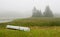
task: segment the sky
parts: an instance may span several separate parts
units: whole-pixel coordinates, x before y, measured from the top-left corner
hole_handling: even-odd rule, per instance
[[[32,10],[34,6],[39,10],[42,10],[40,11],[44,12],[47,5],[49,5],[51,10],[52,10],[54,14],[60,14],[60,0],[0,0],[0,17],[30,17],[32,14]]]

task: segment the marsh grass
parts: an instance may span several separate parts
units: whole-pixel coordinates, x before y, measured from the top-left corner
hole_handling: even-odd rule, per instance
[[[17,19],[10,22],[2,23],[0,23],[0,37],[60,37],[60,18],[30,18],[26,19]],[[6,29],[6,25],[10,24],[9,25],[24,26],[27,26],[31,28],[31,31],[29,32],[22,31],[18,30]]]
[[[26,18],[24,19],[17,19],[9,23],[8,24],[21,26],[60,26],[60,18]]]
[[[0,37],[60,37],[60,26],[59,28],[57,27],[31,27],[31,31],[29,32],[22,31],[9,29],[1,29],[0,32]]]

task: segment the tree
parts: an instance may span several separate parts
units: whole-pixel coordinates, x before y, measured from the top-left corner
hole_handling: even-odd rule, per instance
[[[42,15],[41,10],[39,10],[41,11],[37,10],[36,17],[42,17]]]
[[[33,9],[32,17],[35,17],[36,16],[36,12],[37,10],[35,6]]]
[[[46,17],[53,17],[53,14],[50,8],[49,7],[48,5],[45,10],[44,15]]]
[[[35,8],[37,7],[34,7],[32,17],[41,17],[42,16],[41,9],[40,11]]]

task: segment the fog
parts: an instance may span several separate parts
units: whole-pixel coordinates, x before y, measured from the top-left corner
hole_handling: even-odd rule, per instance
[[[3,17],[7,18],[12,17],[12,18],[21,17],[19,18],[24,17],[30,17],[32,14],[32,10],[34,6],[39,10],[41,10],[43,13],[45,9],[48,4],[55,15],[56,16],[60,16],[59,13],[60,15],[60,0],[0,0],[0,18],[5,18]]]

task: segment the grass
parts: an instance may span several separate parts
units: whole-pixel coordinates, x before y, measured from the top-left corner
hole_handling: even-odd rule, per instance
[[[24,26],[60,26],[60,18],[29,18],[25,19],[18,19],[11,22],[9,24],[13,25]]]
[[[28,32],[16,30],[4,29],[0,29],[0,37],[60,37],[60,27],[31,27],[30,26],[31,30],[32,31]]]
[[[60,37],[60,18],[29,18],[25,19],[18,19],[11,22],[4,23],[0,23],[0,37]],[[18,30],[6,29],[6,25],[9,25],[7,24],[12,25],[23,26],[27,26],[31,28],[31,31],[29,32],[22,31]]]

